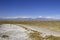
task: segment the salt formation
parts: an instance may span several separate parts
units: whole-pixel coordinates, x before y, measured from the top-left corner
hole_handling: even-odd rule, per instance
[[[26,36],[27,34],[25,29],[19,26],[12,24],[4,24],[0,25],[0,40],[26,40],[28,38]]]

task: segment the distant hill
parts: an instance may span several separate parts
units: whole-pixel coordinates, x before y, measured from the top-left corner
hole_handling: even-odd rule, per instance
[[[47,18],[0,18],[0,20],[57,20],[59,19]]]

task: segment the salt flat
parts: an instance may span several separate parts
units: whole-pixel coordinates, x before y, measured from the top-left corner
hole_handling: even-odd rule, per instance
[[[26,30],[19,26],[12,24],[3,24],[1,25],[0,26],[0,36],[5,35],[9,35],[7,36],[9,37],[5,38],[0,37],[0,40],[26,40],[26,33],[27,35]]]
[[[42,28],[40,28],[32,26],[23,25],[17,24],[1,24],[0,27],[0,40],[31,40],[29,37],[28,33],[32,32],[33,30],[33,32],[36,31],[43,34],[41,34],[43,38],[45,36],[47,35],[60,36],[60,32],[57,32],[46,29]]]

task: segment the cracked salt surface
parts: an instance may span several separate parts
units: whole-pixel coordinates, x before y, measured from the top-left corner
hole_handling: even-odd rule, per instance
[[[26,36],[27,34],[25,29],[19,26],[12,24],[4,24],[0,25],[0,40],[26,40],[28,38]],[[6,38],[2,38],[1,35],[8,35],[8,37]]]

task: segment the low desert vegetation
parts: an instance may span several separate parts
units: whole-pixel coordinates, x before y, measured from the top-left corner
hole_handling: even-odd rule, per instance
[[[28,35],[31,40],[60,40],[60,37],[55,36],[51,35],[47,35],[44,37],[43,38],[42,33],[35,31],[33,31],[28,34]]]
[[[10,36],[6,35],[1,35],[0,37],[3,38],[8,38]]]
[[[41,33],[40,33],[36,31],[33,31],[29,33],[28,36],[31,40],[42,40],[42,38]]]
[[[28,25],[32,26],[45,28],[56,31],[60,32],[60,21],[41,21],[37,20],[39,21],[35,20],[0,20],[0,24],[19,24]],[[44,37],[41,36],[41,33],[40,33],[36,31],[33,31],[29,33],[28,36],[31,40],[60,40],[60,37],[55,36],[51,35],[48,35]],[[3,38],[9,37],[6,35],[2,35],[4,36],[0,36]],[[27,29],[26,27],[25,29]]]
[[[60,37],[58,37],[51,35],[47,35],[47,37],[46,35],[44,39],[47,40],[60,40]]]
[[[60,20],[54,21],[56,20],[47,21],[49,20],[45,21],[35,20],[0,20],[0,24],[21,24],[34,26],[39,27],[45,28],[53,30],[58,31],[60,32]]]

